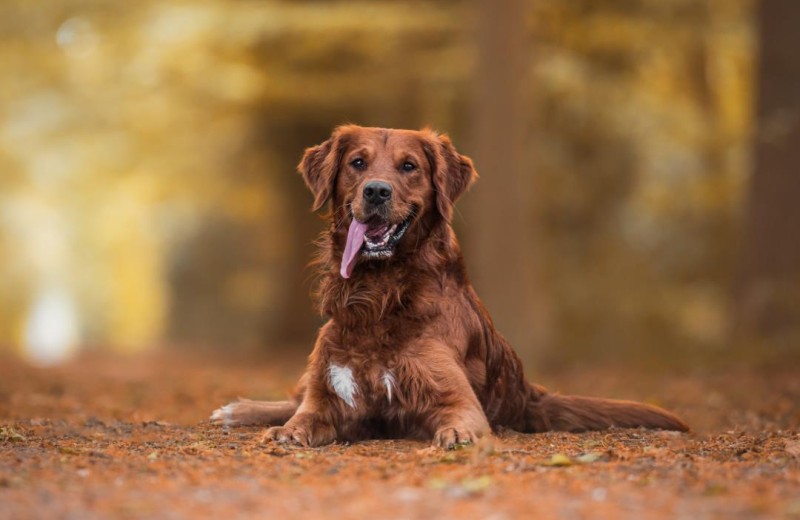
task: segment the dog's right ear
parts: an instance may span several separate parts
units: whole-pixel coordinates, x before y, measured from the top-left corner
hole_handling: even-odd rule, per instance
[[[332,194],[341,160],[345,147],[346,134],[338,128],[329,139],[319,145],[307,148],[302,159],[297,168],[307,186],[314,196],[312,211],[317,211],[323,207]]]

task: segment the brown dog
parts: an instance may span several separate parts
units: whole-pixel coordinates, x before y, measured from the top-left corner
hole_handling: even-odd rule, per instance
[[[477,177],[471,160],[457,152],[447,137],[428,130],[416,131],[339,126],[327,141],[307,150],[298,168],[314,197],[313,210],[320,210],[329,199],[333,203],[329,229],[323,236],[317,265],[322,273],[318,293],[320,310],[330,319],[322,328],[293,400],[280,402],[237,401],[215,411],[210,419],[227,425],[268,424],[267,439],[316,446],[336,441],[379,437],[433,439],[434,445],[446,448],[474,441],[499,426],[525,432],[597,430],[612,427],[646,427],[685,431],[689,427],[674,415],[656,407],[632,402],[550,394],[543,387],[526,382],[519,358],[497,330],[468,280],[460,249],[450,224],[454,202]]]

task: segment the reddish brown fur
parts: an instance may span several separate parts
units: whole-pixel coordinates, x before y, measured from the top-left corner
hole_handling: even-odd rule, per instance
[[[674,415],[656,407],[632,402],[550,394],[543,387],[526,382],[519,358],[495,328],[491,319],[468,281],[460,248],[450,225],[453,203],[477,177],[470,159],[458,154],[447,137],[430,131],[390,130],[349,125],[339,127],[325,143],[308,149],[298,168],[315,197],[313,208],[318,210],[331,200],[330,229],[322,236],[317,266],[321,274],[318,292],[319,309],[330,319],[322,328],[293,401],[270,404],[247,401],[235,402],[216,412],[212,418],[230,424],[258,423],[272,425],[265,436],[269,439],[315,446],[339,440],[355,440],[376,437],[433,438],[435,445],[448,448],[459,442],[471,442],[500,426],[523,432],[570,431],[639,426],[686,431],[689,427]],[[379,179],[390,183],[394,193],[385,218],[390,222],[400,222],[416,210],[416,217],[390,259],[368,260],[361,258],[349,279],[341,278],[339,269],[351,214],[362,220],[366,212],[359,195],[366,181]],[[328,371],[331,364],[350,368],[359,390],[351,407],[334,391]],[[394,376],[393,394],[390,402],[383,377],[387,370]],[[350,166],[354,157],[364,158],[368,167],[362,171]],[[418,166],[412,173],[399,169],[405,160]]]

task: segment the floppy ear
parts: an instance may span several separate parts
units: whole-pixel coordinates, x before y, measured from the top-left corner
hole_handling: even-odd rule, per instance
[[[461,194],[465,192],[478,177],[477,173],[470,158],[458,153],[447,135],[432,133],[431,141],[426,148],[432,168],[432,179],[436,195],[436,202],[438,211],[447,221],[451,220],[454,203]]]
[[[317,211],[323,207],[325,203],[331,196],[344,149],[344,136],[337,129],[330,138],[321,144],[306,149],[303,157],[297,168],[307,186],[314,196],[314,202],[312,206],[312,211]]]

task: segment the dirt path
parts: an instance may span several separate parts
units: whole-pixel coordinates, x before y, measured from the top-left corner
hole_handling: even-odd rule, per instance
[[[90,357],[57,369],[33,369],[7,359],[0,359],[0,518],[176,518],[220,516],[226,518],[520,518],[800,518],[800,378],[790,370],[760,374],[738,369],[724,373],[662,376],[597,369],[550,374],[543,383],[566,392],[659,401],[685,417],[696,430],[688,435],[638,430],[618,430],[575,435],[558,433],[524,435],[506,431],[473,447],[446,453],[413,441],[377,441],[308,449],[259,444],[260,428],[221,429],[204,422],[211,409],[238,395],[260,398],[280,398],[299,372],[297,364],[256,363],[219,365],[212,360],[162,356],[132,360]]]

